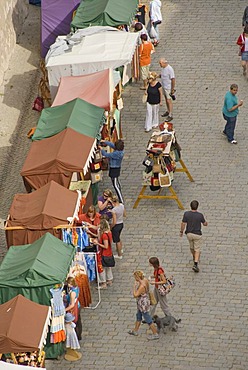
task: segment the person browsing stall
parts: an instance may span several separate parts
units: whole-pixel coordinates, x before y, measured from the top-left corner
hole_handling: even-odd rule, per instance
[[[122,195],[121,186],[119,180],[119,178],[121,170],[121,166],[124,155],[124,143],[123,141],[119,139],[114,143],[104,140],[103,139],[100,143],[100,148],[103,156],[109,159],[109,176],[111,179],[112,183],[117,195],[120,202],[120,203],[124,203],[124,200]],[[113,149],[115,150],[111,152],[110,153],[103,149],[102,148],[101,146],[108,146]]]

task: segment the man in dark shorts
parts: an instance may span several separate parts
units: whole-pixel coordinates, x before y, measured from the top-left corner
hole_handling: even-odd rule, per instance
[[[199,272],[198,261],[199,263],[200,254],[201,250],[200,249],[202,242],[202,238],[201,225],[207,226],[208,224],[203,215],[203,214],[197,211],[199,204],[198,200],[193,200],[190,204],[191,210],[184,213],[181,225],[180,234],[182,238],[184,230],[190,245],[190,250],[193,256],[194,264],[193,268],[192,268],[194,272]],[[185,229],[186,226],[186,231]]]

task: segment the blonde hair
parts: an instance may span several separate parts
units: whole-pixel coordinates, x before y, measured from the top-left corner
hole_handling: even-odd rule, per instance
[[[115,194],[114,196],[113,194],[112,201],[116,203],[117,201],[118,203],[118,198]]]
[[[105,232],[106,232],[110,231],[110,227],[108,221],[105,219],[101,219],[100,224],[100,229],[99,227],[100,235],[101,235]]]
[[[137,277],[142,280],[143,280],[145,276],[143,272],[144,271],[139,270],[135,270],[137,271],[134,271],[133,275],[135,276],[133,277]]]
[[[113,196],[113,194],[111,190],[109,189],[105,189],[103,192],[104,195],[105,193],[108,197],[112,198]]]
[[[149,77],[150,78],[154,80],[158,77],[158,74],[155,72],[150,72]]]

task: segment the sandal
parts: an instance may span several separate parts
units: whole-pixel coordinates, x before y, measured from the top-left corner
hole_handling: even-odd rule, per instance
[[[138,336],[138,332],[137,332],[133,330],[129,330],[128,333],[129,334],[134,336]]]

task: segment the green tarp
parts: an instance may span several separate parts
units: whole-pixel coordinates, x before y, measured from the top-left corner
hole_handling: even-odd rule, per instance
[[[134,18],[138,6],[139,0],[84,0],[79,6],[77,10],[76,14],[71,23],[71,27],[75,29],[80,29],[85,28],[91,26],[110,26],[114,27],[125,24],[129,25]]]
[[[90,137],[95,138],[99,132],[102,123],[104,118],[104,109],[91,104],[81,99],[78,98],[71,101],[60,106],[45,108],[47,109],[43,109],[36,129],[34,134],[32,138],[35,141],[50,137],[55,135],[67,128],[71,128],[80,133]]]
[[[51,295],[50,290],[56,284],[60,284],[65,281],[70,266],[75,254],[75,248],[71,245],[66,244],[49,233],[47,233],[34,243],[20,246],[12,246],[8,251],[0,267],[0,304],[7,302],[12,298],[20,294],[34,302],[44,305],[50,306]],[[48,337],[48,341],[45,349],[47,358],[56,358],[64,352],[63,343],[51,344]]]
[[[37,303],[49,306],[51,297],[49,289],[53,287],[53,285],[61,283],[65,280],[70,266],[75,253],[74,247],[63,242],[49,233],[47,233],[32,244],[28,244],[19,246],[11,246],[4,258],[0,267],[0,304],[4,303],[19,294],[21,294],[27,298]]]

